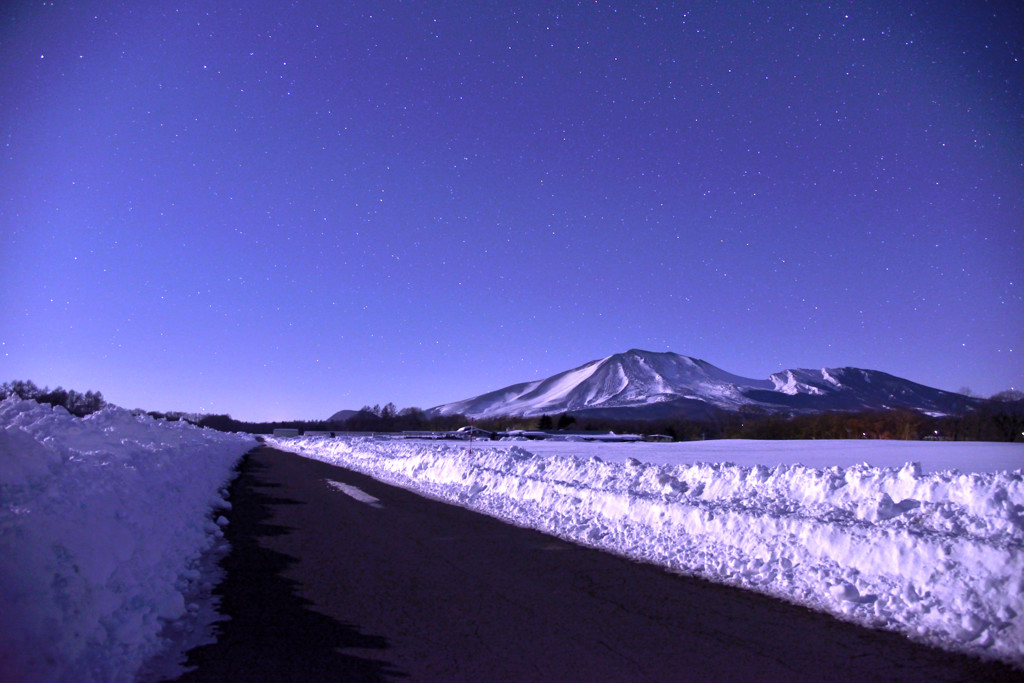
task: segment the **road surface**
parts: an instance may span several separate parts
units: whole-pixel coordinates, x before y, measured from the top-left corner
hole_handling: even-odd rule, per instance
[[[221,623],[218,643],[191,650],[188,664],[197,667],[181,681],[390,681],[873,681],[1023,681],[1024,674],[1008,667],[917,645],[898,635],[861,628],[771,598],[686,577],[582,547],[383,484],[357,473],[262,446],[247,456],[232,488],[229,536],[233,549],[225,561],[228,577],[218,589],[228,621]]]

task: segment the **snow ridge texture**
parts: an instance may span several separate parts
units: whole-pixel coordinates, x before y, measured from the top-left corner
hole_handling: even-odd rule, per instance
[[[518,445],[469,451],[463,446],[366,439],[301,438],[274,441],[277,447],[363,472],[379,479],[569,540],[715,581],[769,594],[858,623],[893,630],[930,645],[998,659],[1024,669],[1024,470],[976,473],[947,470],[924,474],[918,462],[898,467],[855,466],[814,468],[790,464],[741,466],[729,463],[657,464],[630,458],[623,463],[553,454],[538,456]]]
[[[0,670],[6,680],[61,681],[133,681],[146,660],[169,646],[160,630],[200,608],[188,600],[203,579],[198,563],[204,552],[223,542],[214,510],[228,507],[225,488],[240,457],[257,444],[252,437],[200,429],[182,422],[165,422],[111,407],[84,418],[76,418],[63,409],[10,397],[0,403]]]

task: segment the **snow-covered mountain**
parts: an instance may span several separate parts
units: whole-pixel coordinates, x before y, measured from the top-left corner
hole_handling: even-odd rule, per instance
[[[681,415],[692,419],[705,418],[721,412],[757,409],[767,412],[807,412],[901,408],[933,413],[959,413],[977,401],[962,395],[931,388],[878,371],[853,368],[794,369],[776,373],[764,380],[736,376],[707,362],[670,352],[660,353],[634,349],[582,365],[543,380],[517,384],[479,396],[432,408],[430,414],[463,414],[475,418],[505,415],[531,416],[557,413],[623,418],[654,419]]]

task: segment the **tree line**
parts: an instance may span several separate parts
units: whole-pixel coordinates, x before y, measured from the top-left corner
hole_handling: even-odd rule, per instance
[[[986,402],[974,410],[960,415],[932,416],[908,410],[869,411],[853,413],[827,413],[786,417],[777,416],[730,420],[722,426],[721,438],[772,439],[878,439],[925,440],[1024,442],[1024,403],[1002,404],[995,402]]]
[[[54,389],[46,387],[38,387],[34,382],[26,380],[16,380],[0,384],[0,400],[13,396],[62,407],[72,414],[79,417],[83,417],[99,410],[108,405],[99,391],[89,391],[82,393],[72,390],[66,390],[59,386]]]
[[[365,406],[353,415],[343,420],[295,420],[264,422],[250,422],[237,420],[226,414],[205,414],[201,415],[149,412],[152,417],[168,419],[184,419],[199,426],[225,431],[240,431],[256,434],[272,434],[275,429],[285,428],[306,431],[347,432],[452,431],[469,423],[469,419],[463,415],[439,416],[428,416],[422,409],[414,407],[399,410],[392,402],[384,406]]]
[[[749,439],[884,439],[1024,442],[1024,391],[1001,392],[963,415],[932,416],[908,410],[837,412],[797,415],[771,414],[752,408],[703,420],[692,420],[682,417],[654,420],[620,420],[562,413],[530,417],[502,416],[472,420],[463,414],[431,415],[416,407],[399,409],[393,404],[366,406],[344,420],[298,420],[263,422],[239,421],[226,414],[206,414],[147,411],[148,415],[158,419],[184,420],[196,425],[223,431],[271,435],[276,428],[288,428],[306,431],[353,432],[451,431],[470,424],[491,432],[522,430],[634,433],[644,435],[663,435],[679,441],[732,438]],[[74,415],[85,416],[108,405],[100,392],[42,388],[29,381],[14,381],[0,384],[0,399],[13,395],[63,407]]]
[[[933,416],[907,410],[837,412],[797,415],[765,413],[755,408],[733,413],[722,413],[716,417],[704,420],[693,420],[682,417],[657,420],[620,420],[562,413],[531,417],[503,416],[471,420],[463,415],[429,416],[418,408],[396,409],[394,405],[365,407],[345,421],[316,423],[308,428],[331,431],[367,431],[392,432],[426,430],[447,431],[471,424],[490,432],[521,430],[634,433],[644,435],[664,435],[676,440],[722,439],[874,439],[986,441],[1024,441],[1024,393],[1004,392],[961,415]]]

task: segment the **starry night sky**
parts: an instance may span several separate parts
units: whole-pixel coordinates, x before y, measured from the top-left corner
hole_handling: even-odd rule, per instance
[[[552,374],[630,348],[676,351],[756,379],[789,367],[855,366],[881,370],[932,386],[987,395],[1024,384],[1024,9],[1020,2],[281,2],[13,2],[0,12],[0,379],[96,390],[123,407],[227,413],[241,419],[325,418],[336,410],[377,403],[427,407]]]

